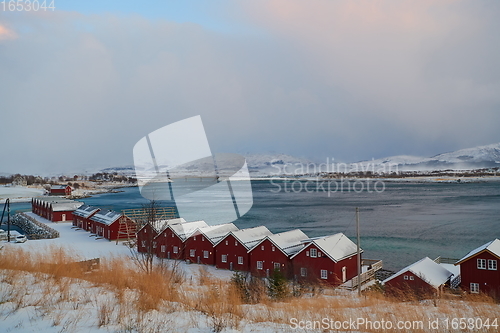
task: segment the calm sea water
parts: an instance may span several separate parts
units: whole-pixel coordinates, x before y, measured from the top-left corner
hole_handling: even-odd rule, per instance
[[[365,258],[382,259],[386,268],[395,270],[427,256],[433,259],[438,256],[460,258],[472,249],[500,236],[500,182],[476,183],[386,183],[384,192],[374,193],[347,191],[332,193],[330,197],[325,192],[285,191],[283,184],[260,180],[252,182],[254,197],[254,205],[250,211],[234,223],[240,228],[265,225],[274,233],[300,228],[310,237],[326,235],[341,232],[354,239],[355,235],[355,207],[360,207],[361,240]],[[123,188],[123,192],[103,194],[81,200],[88,204],[118,210],[140,207],[148,201],[140,196],[138,188]],[[29,204],[12,204],[13,210],[30,208]],[[295,184],[295,190],[300,188],[300,184]],[[282,185],[279,193],[277,184]],[[309,189],[315,188],[310,182]],[[203,219],[202,211],[199,219]]]

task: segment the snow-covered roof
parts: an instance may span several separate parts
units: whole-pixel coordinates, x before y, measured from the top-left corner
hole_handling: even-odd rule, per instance
[[[195,222],[190,222],[173,224],[169,225],[173,232],[175,232],[179,238],[183,241],[194,231],[199,228],[206,227],[208,226],[206,222],[204,221],[193,221]]]
[[[303,241],[310,238],[299,229],[289,231],[285,232],[271,235],[265,238],[268,239],[273,243],[287,255],[290,256],[296,253],[302,249],[305,245]]]
[[[68,199],[64,197],[58,196],[52,196],[50,197],[38,197],[32,198],[35,200],[48,203],[59,202],[72,202],[75,200]]]
[[[210,226],[199,228],[192,233],[191,235],[193,235],[197,233],[203,234],[206,238],[214,244],[216,243],[230,232],[240,230],[232,223],[226,223],[228,224],[223,224]]]
[[[66,202],[54,202],[51,204],[52,210],[53,211],[73,211],[85,204],[82,202],[72,201],[68,201]]]
[[[249,250],[259,243],[262,239],[273,234],[264,226],[258,226],[258,227],[243,229],[236,231],[232,231],[231,234],[237,239]]]
[[[143,225],[142,226],[139,230],[138,232],[148,225],[151,225],[157,234],[161,233],[162,232],[168,227],[168,225],[181,223],[185,223],[187,221],[183,218],[173,218],[175,219],[171,219],[159,220],[154,223],[147,223]]]
[[[90,218],[91,220],[108,225],[112,224],[122,216],[122,214],[111,210],[103,210],[105,211],[100,211]]]
[[[427,257],[426,257],[402,269],[395,274],[388,278],[383,281],[384,284],[389,281],[407,272],[411,272],[425,281],[436,289],[448,280],[453,274],[445,268]]]
[[[87,218],[94,213],[99,210],[99,208],[87,205],[83,205],[73,212],[73,214],[84,218]]]
[[[357,245],[341,232],[336,234],[322,237],[313,238],[309,240],[302,241],[309,244],[305,244],[306,248],[310,243],[315,245],[322,250],[322,252],[328,256],[333,260],[337,262],[346,258],[357,254]],[[302,251],[300,251],[293,255],[295,256]],[[359,252],[364,252],[361,248]]]
[[[70,186],[68,185],[51,185],[51,189],[59,189],[63,190],[61,189],[66,189],[66,187]]]
[[[456,263],[455,265],[457,265],[468,259],[473,256],[485,250],[489,251],[491,253],[496,256],[500,258],[500,242],[499,238],[489,242],[471,251],[465,256]]]

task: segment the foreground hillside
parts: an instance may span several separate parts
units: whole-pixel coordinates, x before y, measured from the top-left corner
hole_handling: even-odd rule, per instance
[[[271,297],[266,286],[258,283],[249,289],[251,297],[245,297],[235,283],[214,277],[200,265],[195,273],[187,274],[176,262],[166,261],[155,266],[149,273],[142,269],[144,261],[141,257],[113,256],[101,258],[100,269],[87,272],[80,266],[70,263],[82,259],[55,246],[48,250],[35,254],[20,247],[5,247],[0,250],[0,316],[4,332],[187,332],[191,333],[226,332],[321,332],[326,331],[375,332],[395,332],[404,331],[427,332],[465,331],[459,329],[459,318],[473,318],[474,324],[481,323],[483,328],[464,330],[474,332],[498,332],[498,327],[483,327],[487,319],[491,325],[500,312],[500,305],[484,298],[466,299],[459,297],[452,299],[418,300],[408,295],[406,301],[387,298],[377,291],[366,292],[359,299],[353,292],[309,287],[294,293],[285,293],[283,298]],[[403,324],[407,329],[397,329]]]

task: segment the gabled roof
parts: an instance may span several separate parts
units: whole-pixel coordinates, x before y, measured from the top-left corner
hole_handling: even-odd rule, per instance
[[[488,251],[492,254],[499,258],[500,258],[500,242],[499,238],[489,242],[471,251],[465,256],[456,263],[454,264],[457,265],[465,261],[479,253],[484,251]]]
[[[289,231],[285,232],[271,235],[267,236],[254,246],[254,248],[267,239],[271,242],[286,255],[290,256],[296,253],[302,249],[305,245],[303,241],[309,239],[309,237],[299,229]]]
[[[175,219],[171,219],[159,220],[153,223],[147,223],[142,226],[138,231],[139,233],[145,226],[149,225],[153,228],[156,233],[159,234],[162,232],[171,224],[186,223],[186,220],[183,218],[173,218]]]
[[[59,202],[53,202],[51,205],[52,211],[74,211],[80,207],[85,204],[83,202],[73,201],[61,201]]]
[[[65,189],[70,185],[51,185],[51,190],[54,189]]]
[[[323,251],[321,252],[325,254],[332,259],[335,263],[346,258],[357,254],[357,247],[355,243],[342,233],[338,233],[333,235],[321,237],[313,238],[302,241],[305,243],[305,247],[293,255],[292,258],[297,255],[301,252],[306,248],[313,244],[317,247]],[[361,248],[359,252],[364,252]]]
[[[190,237],[196,234],[203,234],[205,238],[209,240],[212,244],[216,243],[230,232],[240,230],[232,223],[226,223],[228,224],[223,224],[211,226],[204,227],[196,229],[189,237]]]
[[[383,281],[384,284],[389,281],[407,272],[411,272],[432,286],[436,289],[447,281],[453,274],[442,266],[438,264],[429,258],[426,257],[402,269],[395,274],[388,278]]]
[[[206,227],[208,226],[206,222],[204,221],[193,221],[195,222],[191,222],[172,224],[168,225],[169,228],[183,241],[198,228]]]
[[[251,250],[255,246],[264,238],[273,234],[264,226],[258,226],[258,227],[243,229],[235,231],[231,231],[228,235],[231,234],[242,244],[248,249],[246,250]],[[219,244],[222,240],[228,236],[221,238],[218,242]]]
[[[73,212],[73,214],[84,218],[88,218],[91,215],[101,209],[92,206],[84,205],[83,205]]]
[[[90,218],[91,220],[108,225],[112,224],[122,216],[122,214],[115,211],[109,210],[103,210],[105,211],[100,211]]]

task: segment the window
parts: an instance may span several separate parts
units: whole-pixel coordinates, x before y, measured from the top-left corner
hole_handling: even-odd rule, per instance
[[[484,259],[477,259],[477,268],[480,269],[486,269],[486,260]]]
[[[310,257],[315,258],[317,257],[317,249],[313,248],[311,249],[310,250]]]
[[[318,251],[318,257],[319,257],[323,256],[320,254],[322,253]]]
[[[238,244],[238,243],[235,239],[235,246],[239,245]]]
[[[409,276],[410,281],[411,280],[414,280],[414,276]]]
[[[209,252],[207,251],[203,251],[203,257],[205,258],[209,258]]]
[[[173,232],[171,235],[172,239],[174,236]]]
[[[281,264],[276,262],[274,264],[274,270],[280,270],[281,266]]]
[[[262,245],[261,248],[262,251],[266,250],[265,249],[264,245]]]
[[[403,278],[405,279],[403,280],[408,280],[408,276],[406,275],[405,274]]]
[[[470,283],[470,292],[473,293],[479,293],[479,283]]]
[[[257,268],[258,270],[262,270],[263,268],[263,262],[261,261],[257,261]]]
[[[321,270],[321,279],[327,279],[328,277],[328,271],[326,270]]]
[[[300,270],[300,273],[302,277],[306,277],[307,275],[307,268],[302,267]]]
[[[222,255],[221,258],[221,262],[226,263],[227,261],[227,255]]]
[[[272,251],[274,252],[275,251],[275,247],[273,245],[272,247]]]
[[[204,237],[202,235],[202,243],[204,241]]]
[[[194,241],[196,241],[196,236],[194,236]]]
[[[497,261],[495,260],[488,260],[488,270],[497,270]]]
[[[153,243],[153,247],[154,249],[157,248],[157,242],[154,241]]]
[[[173,253],[176,253],[177,255],[178,251],[178,247],[177,246],[173,246]]]
[[[306,255],[308,258],[309,255],[309,251],[306,251]]]
[[[238,264],[243,265],[243,257],[242,256],[238,256]]]
[[[161,245],[161,252],[165,252],[166,250],[166,249],[165,245]]]
[[[190,249],[190,257],[195,257],[195,254],[196,250],[194,249]]]
[[[141,240],[141,246],[144,247],[146,246],[144,239],[142,242]]]
[[[226,245],[228,245],[228,241],[226,239],[225,244]]]

